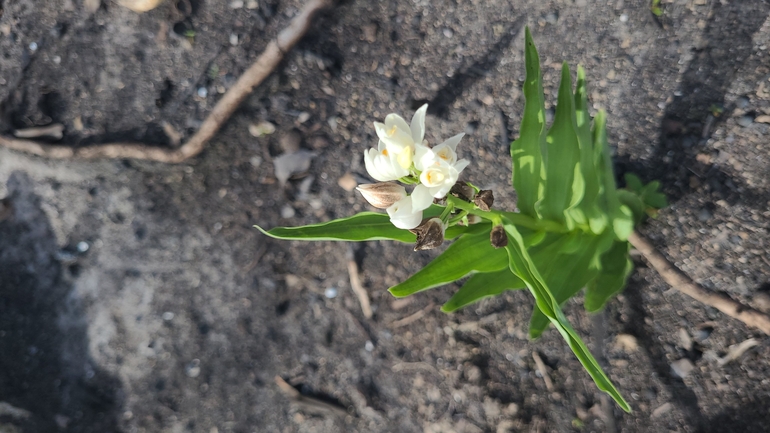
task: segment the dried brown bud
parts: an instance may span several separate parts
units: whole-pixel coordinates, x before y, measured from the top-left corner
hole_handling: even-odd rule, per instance
[[[417,251],[433,249],[441,245],[444,241],[445,225],[439,218],[431,218],[423,221],[417,228],[409,230],[416,235],[417,239],[414,250]]]
[[[464,182],[458,181],[450,188],[450,193],[461,199],[465,201],[471,202],[475,195],[475,190]]]
[[[481,190],[476,196],[474,200],[474,204],[480,209],[484,211],[489,211],[493,204],[494,200],[493,194],[491,190]]]
[[[490,233],[490,239],[491,245],[495,248],[501,248],[507,246],[508,242],[508,238],[503,226],[499,225],[493,228]]]
[[[382,183],[370,184],[361,184],[356,188],[369,203],[373,206],[380,209],[387,209],[396,202],[406,197],[406,192],[404,187],[392,182],[380,182]]]

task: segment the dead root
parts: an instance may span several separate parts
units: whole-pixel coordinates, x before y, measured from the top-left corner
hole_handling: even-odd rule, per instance
[[[332,5],[334,0],[309,0],[301,10],[267,47],[257,59],[240,77],[234,85],[225,93],[202,123],[200,129],[185,143],[177,149],[161,149],[139,143],[112,143],[76,148],[46,144],[37,141],[0,135],[0,145],[14,150],[54,159],[134,159],[149,160],[167,163],[179,163],[197,155],[204,149],[206,144],[221,128],[245,98],[274,71],[284,57],[308,31],[316,13]]]
[[[705,304],[715,308],[731,317],[739,320],[751,327],[758,329],[770,336],[770,316],[732,299],[723,293],[713,293],[696,284],[692,279],[672,264],[642,236],[635,232],[629,236],[629,241],[645,258],[649,263],[663,278],[671,287]]]

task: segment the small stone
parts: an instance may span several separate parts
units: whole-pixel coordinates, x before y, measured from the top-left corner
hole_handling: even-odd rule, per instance
[[[453,32],[452,30],[448,28],[444,28],[443,31],[443,35],[448,38],[454,37],[453,36]]]
[[[304,172],[309,169],[315,153],[303,150],[292,153],[285,153],[277,157],[273,161],[275,177],[279,180],[280,184],[284,185],[292,175]]]
[[[625,23],[626,22],[627,22],[629,18],[627,14],[621,14],[619,18],[620,21]]]
[[[208,94],[208,91],[206,87],[201,87],[197,89],[197,95],[202,98],[206,98]]]
[[[669,412],[670,412],[673,407],[672,403],[667,402],[660,406],[654,410],[653,411],[651,415],[651,418],[658,418],[664,415]]]
[[[615,348],[623,351],[627,353],[632,353],[637,351],[639,347],[637,340],[633,335],[627,334],[620,334],[615,337],[615,343],[614,341]]]
[[[29,50],[33,52],[37,51],[38,47],[38,44],[35,42],[33,42],[29,44]]]
[[[376,41],[378,26],[375,22],[362,26],[363,39],[367,42],[372,43]]]
[[[760,115],[753,120],[756,122],[761,123],[770,124],[770,115]]]
[[[709,210],[704,208],[700,210],[697,217],[700,222],[706,222],[712,219],[712,214]]]
[[[750,102],[749,98],[744,96],[737,98],[736,103],[736,107],[740,109],[745,109],[749,106]]]
[[[678,360],[671,363],[671,371],[674,376],[683,379],[687,377],[695,368],[694,364],[687,358],[682,359]]]
[[[310,113],[302,111],[298,116],[297,121],[300,124],[302,124],[306,122],[310,119],[311,116]]]
[[[259,137],[265,135],[269,135],[274,133],[276,129],[275,125],[269,122],[265,121],[257,124],[250,124],[248,128],[250,134],[255,137]]]
[[[739,126],[746,127],[750,126],[754,121],[752,117],[748,115],[744,115],[744,116],[739,117],[736,121]]]
[[[279,140],[279,144],[282,149],[285,153],[293,153],[299,150],[302,139],[300,133],[296,131],[292,130],[282,135]]]
[[[329,140],[322,136],[314,136],[316,137],[312,137],[309,141],[310,146],[314,149],[323,149],[329,146]]]
[[[191,378],[195,378],[199,376],[201,371],[200,364],[200,360],[198,359],[193,359],[185,368],[185,372],[187,376]]]
[[[258,1],[254,0],[248,0],[246,4],[246,8],[251,10],[256,9],[260,6],[259,5]]]
[[[239,38],[237,34],[233,33],[231,33],[229,37],[229,41],[232,46],[237,46],[239,41]]]
[[[288,205],[284,205],[281,209],[280,213],[282,218],[287,219],[293,218],[295,216],[296,212],[292,206]]]
[[[338,179],[338,185],[346,191],[350,192],[354,190],[358,184],[357,183],[354,176],[349,172]]]
[[[84,253],[88,251],[90,247],[90,246],[87,242],[83,241],[80,241],[76,246],[78,252],[80,253]]]
[[[333,287],[329,287],[324,290],[324,294],[326,298],[331,299],[332,299],[336,298],[337,294],[338,294],[337,289]]]
[[[764,313],[770,313],[770,294],[766,292],[759,292],[753,296],[753,300],[756,308]]]
[[[250,158],[249,161],[252,166],[256,168],[259,167],[262,161],[262,158],[259,156],[254,156]]]
[[[365,344],[365,350],[368,352],[372,352],[374,349],[374,345],[371,341],[367,340]]]
[[[493,104],[494,102],[494,98],[490,95],[486,94],[481,100],[483,104],[489,106]]]
[[[554,25],[558,22],[558,14],[555,12],[550,12],[544,17],[545,21],[549,24]]]
[[[164,321],[169,321],[173,320],[175,316],[173,312],[167,311],[162,314],[162,317]]]
[[[240,9],[244,7],[244,1],[242,0],[234,0],[230,2],[229,7],[232,9]]]

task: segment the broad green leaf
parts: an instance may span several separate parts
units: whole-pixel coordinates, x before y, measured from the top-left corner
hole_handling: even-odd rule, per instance
[[[609,215],[614,233],[619,240],[626,240],[633,230],[633,215],[630,209],[626,206],[621,204],[618,199],[613,167],[606,135],[606,113],[603,110],[599,111],[594,119],[594,144],[597,150],[596,154],[598,162],[597,167],[597,171],[601,177],[604,188],[603,200],[601,201],[605,210]]]
[[[607,217],[598,205],[598,198],[604,190],[595,166],[594,147],[590,126],[591,119],[588,110],[586,82],[584,69],[578,65],[575,98],[576,127],[580,150],[580,164],[585,187],[583,198],[577,207],[569,210],[572,217],[580,224],[587,224],[594,234],[601,234],[607,225]]]
[[[487,273],[477,273],[471,276],[465,283],[440,309],[444,312],[453,312],[461,308],[478,301],[484,298],[500,294],[507,290],[523,289],[525,286],[524,282],[516,276],[507,267],[499,271]]]
[[[632,173],[626,173],[624,176],[626,184],[626,188],[631,191],[641,194],[643,189],[643,185],[639,177]]]
[[[542,196],[544,172],[541,149],[545,144],[545,113],[542,80],[539,57],[529,29],[525,29],[525,55],[526,77],[523,89],[525,100],[525,106],[520,129],[520,135],[518,139],[511,143],[512,170],[513,174],[512,180],[513,186],[517,193],[517,206],[523,214],[532,217],[536,217],[535,204]]]
[[[642,222],[646,215],[645,210],[645,205],[642,200],[641,197],[634,192],[625,189],[617,190],[617,197],[621,203],[629,208],[632,212],[635,224],[638,224]]]
[[[633,269],[633,264],[629,258],[630,244],[626,241],[615,241],[612,246],[606,253],[601,256],[601,270],[596,278],[587,284],[584,305],[589,312],[594,312],[600,310],[610,298],[622,290],[626,283],[627,278]]]
[[[440,255],[422,269],[403,282],[388,289],[395,297],[404,297],[425,290],[453,282],[473,272],[494,272],[507,267],[507,255],[504,249],[495,249],[490,242],[489,231],[462,236],[454,242]]]
[[[521,236],[514,225],[505,220],[504,227],[509,238],[509,244],[505,247],[509,257],[509,264],[511,271],[523,280],[534,297],[538,308],[546,315],[565,340],[573,352],[597,385],[599,389],[609,394],[621,408],[630,413],[630,406],[611,382],[579,336],[570,325],[527,252]]]
[[[554,254],[549,251],[530,252],[532,259],[558,304],[561,305],[576,294],[600,273],[601,266],[600,257],[612,246],[613,234],[608,231],[599,236],[588,233],[577,232],[578,247],[571,250],[565,249]],[[529,334],[531,338],[538,338],[547,327],[550,320],[535,306],[530,323]]]
[[[577,205],[584,195],[584,182],[580,167],[580,150],[576,128],[575,111],[573,102],[572,84],[568,65],[564,62],[562,71],[556,111],[553,124],[546,135],[546,150],[543,155],[546,177],[543,197],[535,204],[538,215],[544,219],[557,222],[571,226],[572,218],[566,218],[565,211]]]
[[[362,212],[350,217],[338,219],[322,223],[296,227],[279,227],[268,230],[255,226],[261,232],[273,238],[286,240],[325,241],[356,241],[379,240],[392,240],[410,243],[416,242],[416,236],[407,230],[397,228],[391,223],[388,215],[383,213],[367,212]],[[445,238],[451,239],[469,231],[474,232],[483,228],[472,226],[468,227],[462,226],[453,226],[446,231]],[[444,207],[433,205],[423,213],[425,218],[440,215]]]

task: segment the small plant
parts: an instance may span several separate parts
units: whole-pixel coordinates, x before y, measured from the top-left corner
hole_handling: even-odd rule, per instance
[[[454,240],[443,253],[407,280],[388,289],[395,297],[402,297],[469,277],[441,309],[448,313],[490,296],[509,290],[528,289],[534,297],[534,312],[530,322],[530,337],[537,338],[551,323],[560,333],[599,388],[609,394],[626,412],[631,409],[564,316],[560,306],[585,287],[584,307],[590,312],[598,311],[623,287],[632,268],[627,240],[635,225],[667,203],[656,182],[645,186],[634,176],[626,177],[629,189],[617,190],[605,129],[606,114],[600,110],[590,124],[584,70],[578,67],[576,90],[573,94],[569,67],[563,65],[555,118],[547,129],[539,57],[528,28],[526,32],[526,80],[523,88],[526,102],[518,139],[511,144],[513,186],[517,193],[519,213],[494,210],[493,192],[456,180],[470,161],[458,158],[457,149],[462,133],[432,147],[424,140],[425,105],[417,110],[410,124],[394,113],[387,116],[384,123],[374,123],[380,144],[365,153],[365,164],[370,176],[381,182],[357,187],[371,205],[386,210],[386,214],[367,212],[317,225],[259,230],[277,239],[362,241],[371,240],[391,240],[415,243],[415,250],[436,248],[446,239]],[[414,187],[410,194],[397,181]]]

